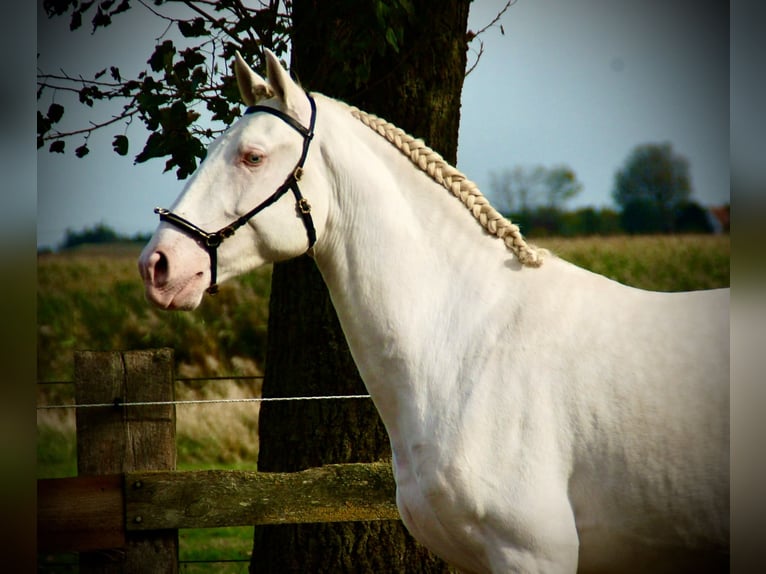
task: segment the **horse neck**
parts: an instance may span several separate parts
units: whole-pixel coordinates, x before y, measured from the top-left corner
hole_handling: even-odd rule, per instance
[[[325,132],[344,136],[321,143],[335,187],[324,236],[316,250],[316,261],[327,285],[356,364],[388,427],[387,417],[400,410],[396,404],[406,399],[410,403],[433,393],[450,392],[450,384],[459,384],[454,378],[455,365],[444,364],[443,356],[463,356],[467,345],[479,344],[491,329],[484,322],[502,304],[505,313],[513,313],[514,295],[505,287],[518,264],[500,241],[487,235],[460,201],[416,167],[388,142],[347,114],[335,113],[331,121],[342,123]]]

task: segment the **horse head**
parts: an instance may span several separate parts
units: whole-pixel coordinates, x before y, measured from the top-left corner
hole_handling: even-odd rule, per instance
[[[144,281],[147,298],[156,305],[168,309],[192,309],[198,306],[206,290],[215,293],[217,283],[268,263],[292,258],[309,251],[324,228],[329,202],[319,153],[311,153],[316,110],[314,100],[294,81],[271,52],[267,52],[267,81],[253,71],[237,52],[234,67],[241,97],[248,107],[244,115],[210,145],[206,157],[170,209],[155,209],[162,221],[139,257],[139,269]]]

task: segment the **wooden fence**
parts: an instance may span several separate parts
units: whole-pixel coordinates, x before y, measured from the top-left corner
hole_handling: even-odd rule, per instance
[[[265,473],[250,471],[176,471],[174,379],[172,349],[117,352],[79,352],[75,354],[75,386],[78,477],[38,480],[38,552],[80,552],[80,573],[144,573],[150,565],[152,573],[178,572],[178,529],[271,524],[386,520],[400,519],[395,502],[395,485],[389,463],[329,465],[294,473]]]

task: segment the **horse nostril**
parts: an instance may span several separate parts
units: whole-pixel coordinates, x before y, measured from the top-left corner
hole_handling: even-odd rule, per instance
[[[150,256],[149,266],[152,271],[151,275],[153,284],[156,286],[161,286],[167,283],[168,277],[168,260],[164,253],[160,251],[157,251]]]

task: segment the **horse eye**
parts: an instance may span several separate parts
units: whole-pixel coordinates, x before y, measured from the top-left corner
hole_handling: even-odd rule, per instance
[[[263,160],[263,155],[256,153],[247,153],[244,157],[245,162],[251,165],[259,165]]]

